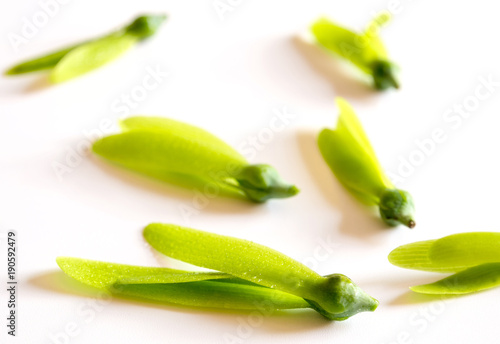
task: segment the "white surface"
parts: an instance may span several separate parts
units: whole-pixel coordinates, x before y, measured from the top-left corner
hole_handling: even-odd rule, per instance
[[[212,6],[212,0],[195,3],[183,1],[69,1],[36,35],[16,51],[8,41],[8,33],[19,33],[24,20],[41,11],[37,0],[1,3],[0,69],[70,42],[107,32],[143,12],[167,12],[171,16],[158,35],[109,66],[60,86],[43,87],[42,74],[0,79],[0,107],[2,122],[0,129],[0,231],[17,230],[19,238],[19,324],[16,343],[54,343],[52,337],[75,325],[77,335],[59,343],[192,343],[244,343],[444,343],[497,343],[500,289],[443,301],[412,294],[407,286],[436,280],[440,275],[399,269],[388,264],[387,254],[398,245],[438,237],[457,232],[498,230],[498,203],[500,166],[498,162],[500,87],[456,128],[442,118],[445,110],[473,95],[480,76],[500,79],[498,68],[500,59],[498,7],[493,1],[447,2],[401,0],[401,10],[382,34],[388,49],[402,70],[402,90],[372,93],[342,69],[324,67],[324,57],[292,38],[323,13],[349,26],[361,29],[375,13],[388,7],[389,1],[241,1],[221,20]],[[248,313],[233,313],[151,305],[115,299],[106,303],[59,272],[54,258],[63,255],[141,265],[183,266],[155,256],[141,238],[141,228],[153,221],[168,222],[253,240],[311,264],[320,273],[344,272],[381,303],[376,313],[363,313],[343,322],[329,323],[312,311],[283,313],[267,317],[245,332],[241,323],[253,322]],[[298,197],[258,205],[217,198],[188,220],[181,215],[180,206],[192,204],[194,192],[157,183],[108,166],[88,156],[59,181],[51,166],[61,161],[86,138],[82,132],[97,129],[104,118],[115,122],[121,115],[111,108],[121,94],[127,94],[143,81],[147,67],[170,71],[158,88],[150,92],[130,114],[152,114],[181,119],[211,131],[238,147],[267,127],[276,110],[284,109],[297,116],[250,160],[273,164],[285,178],[302,188]],[[386,170],[396,172],[400,157],[407,158],[417,148],[415,141],[430,137],[435,128],[443,128],[447,138],[399,185],[413,193],[417,208],[417,228],[388,230],[341,189],[321,159],[314,141],[319,128],[333,125],[337,112],[332,99],[343,95],[356,109]],[[316,254],[321,240],[332,243],[333,251],[326,256]],[[0,276],[6,277],[5,241],[0,246]],[[6,318],[6,294],[0,293],[0,319]],[[0,343],[7,338],[2,319]]]

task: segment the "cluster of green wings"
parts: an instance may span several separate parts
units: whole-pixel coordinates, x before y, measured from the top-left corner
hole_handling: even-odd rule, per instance
[[[389,256],[389,260],[392,264],[403,268],[442,273],[452,273],[454,274],[434,283],[409,287],[414,291],[427,294],[465,294],[491,288],[500,285],[500,233],[492,232],[472,232],[455,234],[438,239],[418,242],[401,246],[392,251]]]
[[[337,98],[336,103],[339,109],[339,116],[335,130],[326,128],[321,131],[318,137],[318,145],[323,157],[342,185],[346,188],[362,202],[368,205],[378,205],[380,200],[380,195],[385,189],[394,187],[390,180],[385,174],[362,126],[352,108],[343,98]]]
[[[341,184],[352,194],[363,203],[370,206],[378,206],[381,217],[390,227],[402,224],[411,228],[415,227],[413,199],[408,192],[395,188],[383,170],[361,124],[350,105],[343,98],[337,98],[337,105],[340,111],[336,129],[323,129],[318,136],[318,146],[324,159]]]
[[[237,309],[256,309],[270,311],[301,308],[313,308],[329,319],[343,320],[361,311],[374,310],[378,303],[363,292],[346,278],[336,277],[348,291],[350,297],[342,297],[343,290],[335,290],[332,296],[317,292],[317,282],[322,282],[327,280],[304,265],[283,254],[264,246],[243,240],[168,224],[149,224],[144,231],[144,237],[151,246],[167,256],[198,266],[224,272],[202,272],[184,271],[165,268],[142,267],[101,262],[76,258],[63,257],[57,258],[57,263],[66,274],[83,283],[113,294],[131,296],[156,301],[199,307]],[[332,313],[322,308],[322,300],[325,296],[335,301],[336,312]]]
[[[220,194],[245,196],[249,199],[256,202],[263,202],[271,198],[281,198],[293,196],[298,193],[298,189],[282,180],[275,169],[268,165],[250,165],[245,158],[229,145],[214,135],[200,128],[181,122],[166,118],[137,116],[123,120],[120,124],[122,129],[121,133],[105,137],[95,142],[92,148],[95,153],[104,158],[127,168],[161,180],[182,185],[203,188],[209,184],[216,187]]]
[[[343,27],[326,18],[322,18],[316,21],[311,27],[311,31],[318,43],[327,50],[349,61],[365,73],[369,75],[373,78],[373,84],[376,89],[383,90],[392,87],[399,88],[399,83],[396,77],[396,66],[390,61],[385,47],[379,35],[379,28],[385,24],[391,17],[385,14],[377,17],[371,21],[364,33],[357,33]]]

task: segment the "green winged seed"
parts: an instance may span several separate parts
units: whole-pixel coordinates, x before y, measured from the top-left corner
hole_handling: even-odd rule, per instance
[[[205,232],[169,224],[149,224],[144,231],[144,236],[150,245],[160,252],[173,258],[195,265],[228,273],[236,277],[267,287],[304,298],[316,310],[329,319],[334,320],[344,320],[360,312],[375,310],[379,303],[368,295],[345,276],[340,274],[335,274],[323,277],[302,264],[281,253],[264,246],[240,239]]]
[[[208,280],[233,278],[232,276],[224,273],[212,272],[201,272],[185,271],[166,268],[133,266],[129,265],[111,263],[68,257],[58,257],[56,261],[60,268],[69,276],[83,283],[99,289],[107,289],[115,284],[144,284],[167,283],[181,283]]]
[[[405,191],[396,189],[384,172],[366,135],[356,115],[350,105],[343,98],[337,98],[336,103],[340,110],[336,130],[323,129],[318,136],[318,145],[323,158],[342,185],[347,189],[359,200],[365,204],[372,206],[378,206],[382,219],[391,226],[402,224],[411,228],[415,227],[414,212],[414,204],[411,195]]]
[[[122,133],[105,137],[95,142],[92,149],[97,154],[108,160],[140,173],[144,173],[159,179],[170,174],[190,177],[210,183],[232,188],[234,192],[245,195],[250,199],[257,202],[263,202],[271,198],[281,198],[290,197],[298,193],[298,189],[294,186],[284,182],[273,167],[261,164],[257,165],[250,165],[240,154],[227,144],[213,135],[201,129],[188,124],[169,119],[157,117],[134,117],[121,121]]]
[[[155,301],[179,304],[188,306],[235,309],[256,309],[268,311],[283,309],[308,308],[309,304],[301,298],[275,290],[256,285],[247,281],[239,279],[227,274],[216,272],[202,272],[184,271],[165,268],[144,267],[119,264],[67,257],[59,257],[56,262],[66,274],[84,284],[118,295],[132,296]]]
[[[472,267],[445,278],[434,283],[409,287],[415,292],[427,294],[465,294],[479,291],[499,286],[500,284],[500,262],[495,263],[487,263]]]
[[[40,57],[24,62],[12,67],[4,73],[7,75],[15,75],[51,69],[50,80],[54,83],[63,82],[86,73],[103,65],[115,59],[131,48],[135,43],[151,36],[155,33],[161,24],[166,19],[166,15],[148,15],[138,17],[130,24],[108,35],[92,40],[80,43]]]
[[[321,18],[314,23],[311,28],[312,33],[319,44],[329,51],[334,53],[351,62],[362,71],[372,77],[375,89],[383,90],[391,87],[395,88],[399,88],[399,83],[396,77],[396,72],[397,68],[388,58],[386,50],[378,34],[379,28],[389,20],[389,16],[385,15],[381,15],[373,20],[369,25],[365,33],[359,34],[342,27],[326,18]]]

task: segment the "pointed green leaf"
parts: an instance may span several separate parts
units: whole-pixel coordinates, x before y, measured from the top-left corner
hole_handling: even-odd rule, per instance
[[[173,284],[138,284],[114,285],[112,292],[116,294],[137,297],[162,302],[174,303],[188,306],[229,309],[258,310],[265,312],[282,309],[309,308],[309,304],[302,298],[276,290],[259,286],[231,283],[224,283],[217,281],[202,281],[196,282]]]
[[[199,272],[185,271],[166,268],[148,267],[135,266],[111,263],[68,257],[58,257],[57,262],[60,268],[69,276],[85,284],[101,289],[107,289],[116,283],[125,284],[143,284],[166,283],[181,283],[206,280],[232,278],[232,276],[227,274],[215,272]]]
[[[304,265],[283,254],[264,246],[240,239],[205,232],[169,224],[149,224],[144,231],[144,236],[151,245],[160,252],[173,258],[199,266],[221,271],[266,287],[283,291],[306,299],[313,308],[329,319],[334,320],[343,320],[362,311],[373,311],[379,303],[368,295],[345,276],[338,274],[322,277]]]
[[[445,267],[459,267],[463,268],[491,262],[500,262],[500,233],[494,232],[472,232],[468,233],[461,233],[448,236],[437,240],[430,249],[429,256],[433,263]]]
[[[50,80],[55,83],[63,82],[86,73],[100,67],[117,58],[133,46],[138,41],[136,36],[124,34],[114,34],[79,46],[66,54],[55,67],[52,71],[50,76]]]
[[[500,263],[487,263],[481,265],[475,266],[459,272],[453,275],[438,281],[434,283],[409,287],[410,289],[418,293],[431,294],[465,294],[479,291],[499,286],[500,284]]]

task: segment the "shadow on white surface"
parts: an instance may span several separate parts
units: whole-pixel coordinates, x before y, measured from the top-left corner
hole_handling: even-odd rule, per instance
[[[28,84],[26,88],[24,89],[24,93],[35,93],[46,89],[52,86],[54,86],[54,84],[50,83],[48,75],[48,73],[43,71],[39,73],[36,73],[32,76],[34,80]]]
[[[394,306],[401,306],[415,304],[419,304],[446,300],[457,299],[468,296],[472,296],[467,294],[459,295],[441,295],[423,294],[415,292],[408,290],[408,291],[400,295],[389,302],[389,305]],[[417,284],[422,284],[421,282]],[[411,285],[416,285],[415,283]]]
[[[323,159],[317,145],[317,133],[310,131],[299,131],[297,135],[302,156],[313,180],[324,197],[332,205],[332,211],[338,210],[342,217],[339,227],[339,231],[346,235],[370,242],[375,242],[382,236],[389,233],[392,229],[387,227],[382,221],[375,210],[361,204],[345,190],[335,177]]]
[[[200,321],[199,315],[208,317],[202,321],[213,321],[218,323],[225,322],[229,326],[233,326],[235,322],[235,317],[241,318],[246,315],[255,314],[255,310],[251,311],[223,309],[199,308],[189,307],[170,303],[153,301],[134,297],[111,295],[104,296],[102,291],[83,284],[67,276],[61,271],[51,271],[35,276],[28,280],[28,283],[35,287],[46,291],[88,298],[102,299],[107,301],[111,300],[111,303],[124,303],[131,307],[142,307],[153,308],[170,312],[181,312],[185,314],[191,314],[199,316],[192,321]],[[311,309],[299,309],[297,310],[275,311],[269,315],[261,315],[263,318],[262,324],[258,328],[259,331],[271,332],[299,332],[316,329],[327,326],[335,326],[332,322],[327,320],[316,312]]]
[[[354,74],[353,68],[342,61],[330,55],[322,48],[314,43],[299,35],[295,35],[292,39],[295,46],[300,53],[309,63],[313,70],[319,74],[329,82],[334,89],[336,94],[343,97],[354,98],[361,98],[375,96],[377,93],[366,81]]]

